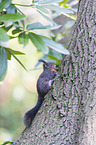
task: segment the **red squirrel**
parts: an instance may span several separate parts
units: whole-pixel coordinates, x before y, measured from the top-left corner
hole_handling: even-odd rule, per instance
[[[48,62],[45,61],[41,59],[40,58],[39,62],[43,62],[43,71],[39,77],[37,81],[37,85],[38,99],[36,106],[27,112],[25,114],[24,119],[24,123],[28,129],[31,125],[33,120],[41,106],[44,99],[44,97],[48,92],[51,88],[51,84],[54,79],[56,75],[56,72],[58,69],[55,64]]]

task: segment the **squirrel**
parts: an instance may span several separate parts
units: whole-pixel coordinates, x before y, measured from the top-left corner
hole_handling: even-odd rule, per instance
[[[41,106],[44,100],[44,97],[48,92],[51,88],[51,84],[54,79],[56,75],[56,73],[58,69],[55,64],[51,63],[52,62],[47,62],[41,59],[40,58],[39,62],[43,62],[43,71],[39,77],[37,81],[37,85],[38,99],[36,106],[27,112],[25,114],[24,119],[24,123],[27,128],[29,128],[31,125],[33,120]]]

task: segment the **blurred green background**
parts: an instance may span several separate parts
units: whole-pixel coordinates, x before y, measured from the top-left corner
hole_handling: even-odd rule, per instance
[[[27,47],[23,49],[26,54],[26,57],[23,56],[21,57],[20,58],[27,68],[29,68],[29,71],[27,72],[14,60],[8,62],[8,70],[7,75],[5,79],[0,85],[0,139],[9,140],[16,138],[16,136],[18,136],[24,128],[23,121],[22,122],[24,114],[26,111],[34,106],[37,100],[36,87],[36,81],[42,69],[35,70],[31,71],[30,69],[34,68],[35,64],[37,63],[38,59],[42,54],[36,52],[36,48],[32,49],[32,44],[29,43]],[[20,45],[18,44],[18,40],[17,42],[11,42],[10,46],[14,47],[18,46],[20,50]]]
[[[36,84],[36,82],[39,76],[42,71],[42,66],[40,66],[40,69],[34,70],[32,70],[38,61],[38,60],[42,55],[43,57],[43,53],[39,52],[37,52],[37,49],[33,46],[31,42],[24,48],[22,47],[24,46],[19,44],[17,39],[12,39],[14,40],[10,40],[9,45],[11,49],[22,51],[27,55],[25,56],[19,56],[17,57],[21,60],[28,70],[28,72],[27,73],[13,57],[11,61],[8,61],[8,68],[6,77],[2,83],[0,83],[0,140],[4,141],[7,140],[13,140],[17,138],[25,128],[23,121],[23,117],[25,112],[32,108],[36,103],[37,99]],[[26,24],[32,21],[33,22],[37,21],[43,21],[43,18],[38,17],[36,13],[29,8],[25,8],[19,7],[19,9],[23,10],[28,19],[24,20],[26,21]],[[19,4],[19,1],[25,4],[26,3],[30,3],[30,0],[18,0],[18,1]],[[17,0],[13,0],[14,4]],[[44,22],[45,23],[46,23],[45,19]]]

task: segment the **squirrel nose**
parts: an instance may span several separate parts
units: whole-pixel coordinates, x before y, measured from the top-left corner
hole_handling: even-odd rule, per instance
[[[54,68],[56,70],[60,69],[55,65]]]
[[[56,67],[56,71],[57,70],[60,68]]]
[[[53,71],[57,71],[59,69],[55,64],[53,70]]]

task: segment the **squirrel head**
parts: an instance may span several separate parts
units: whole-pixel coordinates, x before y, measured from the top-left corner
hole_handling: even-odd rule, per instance
[[[56,65],[50,62],[47,62],[41,59],[40,58],[39,62],[43,62],[43,68],[44,70],[48,69],[46,70],[51,70],[52,72],[56,72],[58,70],[58,66],[57,68]]]

